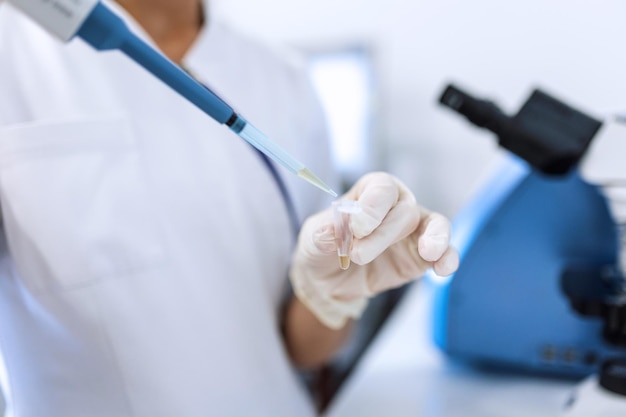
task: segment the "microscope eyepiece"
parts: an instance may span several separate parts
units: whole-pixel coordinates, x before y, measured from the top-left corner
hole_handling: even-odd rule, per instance
[[[447,86],[440,98],[440,103],[452,109],[466,117],[468,120],[478,127],[485,128],[499,135],[508,118],[500,109],[496,104],[490,101],[478,99],[473,97],[459,88],[451,84]]]
[[[556,175],[566,174],[572,167],[576,165],[585,152],[591,140],[601,126],[601,122],[569,106],[540,90],[534,90],[517,114],[512,117],[504,114],[494,102],[473,97],[459,88],[451,84],[446,87],[439,100],[441,104],[463,115],[476,126],[490,130],[497,135],[499,145],[525,160],[532,166],[545,174]]]

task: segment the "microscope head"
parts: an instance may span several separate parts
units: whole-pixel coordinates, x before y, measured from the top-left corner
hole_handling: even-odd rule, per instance
[[[445,89],[440,98],[440,103],[460,113],[476,126],[487,129],[496,134],[500,145],[523,159],[540,172],[551,175],[567,174],[578,162],[586,150],[591,140],[601,126],[601,122],[567,105],[542,91],[535,89],[517,114],[511,117],[504,114],[494,102],[473,97],[451,83]]]

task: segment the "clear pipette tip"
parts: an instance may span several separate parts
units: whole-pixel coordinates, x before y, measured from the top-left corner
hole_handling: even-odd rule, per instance
[[[313,185],[326,192],[332,196],[336,198],[338,194],[327,185],[307,168],[306,167],[301,169],[296,173],[299,177],[304,179]]]
[[[258,129],[237,114],[237,119],[229,127],[242,138],[269,157],[289,170],[293,173],[334,197],[338,194],[333,190],[307,168],[278,145],[272,141]]]

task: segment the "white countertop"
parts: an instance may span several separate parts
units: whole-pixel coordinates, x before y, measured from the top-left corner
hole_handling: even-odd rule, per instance
[[[427,285],[420,283],[411,288],[372,344],[327,411],[325,417],[402,417],[406,416],[433,417],[528,417],[559,416],[562,408],[577,381],[507,373],[482,371],[450,361],[437,348],[432,342],[430,328],[430,291]]]

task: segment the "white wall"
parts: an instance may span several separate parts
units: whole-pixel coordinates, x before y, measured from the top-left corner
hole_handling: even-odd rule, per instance
[[[623,0],[528,0],[515,2],[498,0],[298,0],[211,0],[216,15],[244,31],[273,42],[297,45],[344,44],[357,40],[368,42],[375,48],[380,79],[379,120],[379,139],[383,141],[386,152],[387,169],[399,175],[425,204],[450,216],[454,215],[501,156],[492,135],[473,128],[458,116],[435,103],[445,83],[452,80],[476,94],[493,98],[508,112],[516,112],[534,86],[539,86],[576,107],[596,115],[626,109],[626,5]]]

